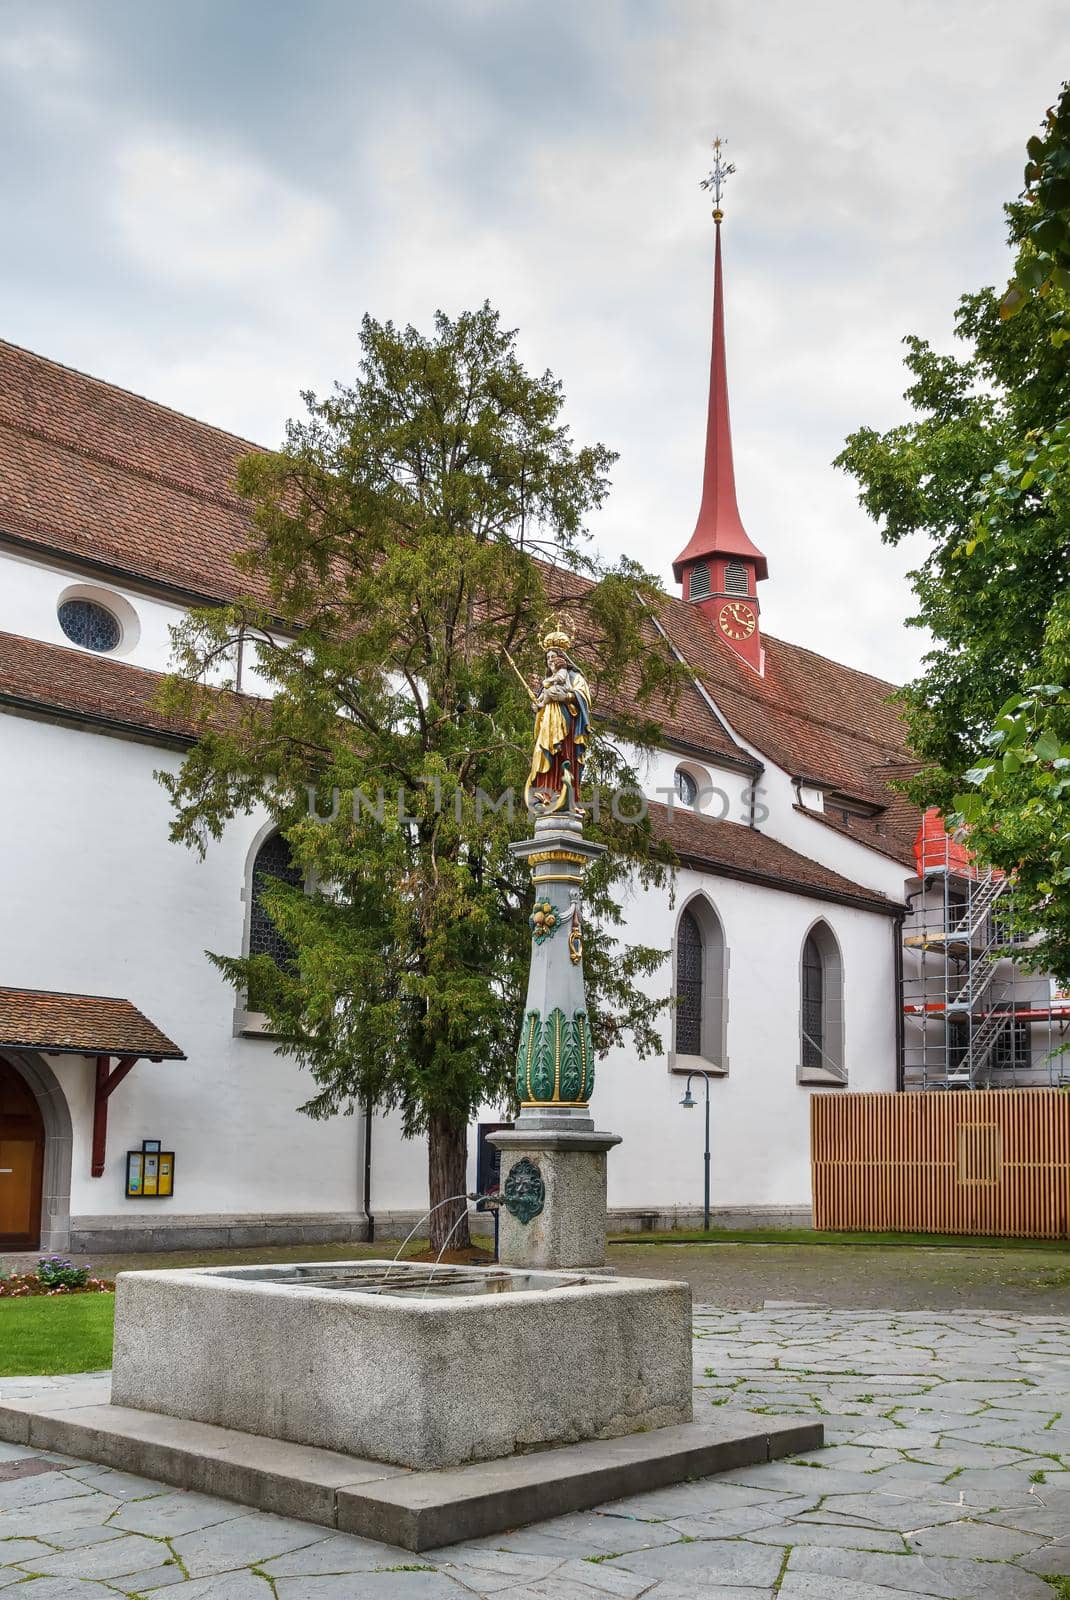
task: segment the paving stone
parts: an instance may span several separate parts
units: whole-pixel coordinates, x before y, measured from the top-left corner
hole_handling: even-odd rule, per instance
[[[845,1580],[949,1600],[1053,1600],[1051,1591],[1041,1578],[1020,1568],[1002,1563],[915,1555],[898,1556],[806,1547],[791,1551],[786,1576],[808,1574],[828,1584],[833,1580]],[[823,1592],[830,1596],[834,1591],[829,1587]]]
[[[633,1574],[611,1563],[583,1561],[579,1560],[562,1564],[546,1585],[550,1593],[555,1593],[554,1586],[560,1580],[574,1581],[607,1596],[620,1597],[624,1600],[635,1600],[649,1589],[652,1581],[648,1575]]]
[[[61,1472],[49,1472],[41,1475],[9,1481],[0,1481],[0,1513],[67,1499],[72,1499],[89,1495],[92,1491],[76,1480],[71,1479]]]
[[[91,1578],[103,1580],[122,1577],[136,1571],[143,1571],[160,1564],[167,1554],[166,1547],[137,1535],[128,1535],[121,1538],[48,1555],[43,1558],[35,1556],[23,1565],[38,1573],[73,1578]]]
[[[848,1579],[818,1577],[804,1573],[794,1573],[788,1570],[778,1591],[779,1600],[817,1600],[895,1600],[895,1596],[916,1595],[919,1591],[871,1585],[867,1583]]]
[[[1042,1536],[1017,1531],[982,1522],[960,1521],[922,1530],[908,1537],[909,1545],[919,1553],[1007,1561],[1037,1548],[1042,1542]]]
[[[178,1584],[186,1584],[187,1580],[180,1566],[176,1563],[154,1567],[144,1572],[133,1573],[116,1585],[121,1591],[135,1593],[139,1595],[154,1593],[158,1590]],[[77,1600],[77,1595],[72,1595],[72,1600]]]
[[[647,1593],[648,1600],[650,1596],[657,1600],[772,1600],[774,1592],[771,1588],[761,1587],[726,1585],[699,1580],[695,1583],[675,1580],[661,1583]]]
[[[119,1503],[108,1496],[97,1494],[88,1494],[79,1498],[57,1501],[0,1514],[0,1539],[15,1536],[41,1537],[50,1543],[63,1544],[65,1534],[95,1526],[102,1526],[113,1512],[118,1509]]]
[[[832,1513],[903,1533],[961,1519],[963,1509],[945,1492],[945,1498],[908,1498],[885,1493],[874,1492],[868,1495],[855,1494],[830,1497],[823,1502],[818,1515],[823,1516]]]
[[[190,1492],[178,1491],[161,1493],[152,1498],[122,1505],[115,1515],[113,1526],[126,1531],[139,1532],[162,1538],[171,1538],[246,1516],[247,1508],[230,1502]]]
[[[180,1600],[272,1600],[272,1590],[268,1581],[247,1570],[215,1575],[180,1586],[182,1590]],[[68,1593],[62,1600],[83,1600],[80,1591],[75,1595]],[[350,1600],[356,1600],[351,1586],[349,1592]],[[114,1600],[114,1590],[109,1592]],[[33,1592],[29,1590],[27,1600]]]
[[[416,1557],[407,1552],[355,1536],[336,1534],[269,1560],[259,1561],[256,1565],[273,1578],[299,1576],[341,1574],[366,1571],[411,1560],[429,1561],[430,1557],[423,1555]]]
[[[782,1527],[753,1531],[751,1537],[754,1542],[772,1544],[788,1547],[809,1545],[904,1553],[904,1540],[900,1534],[875,1527],[845,1526],[815,1522],[807,1524],[793,1522]]]
[[[44,1557],[54,1553],[48,1544],[34,1539],[12,1539],[0,1542],[0,1568],[17,1563],[26,1561],[37,1555]]]
[[[159,1495],[162,1489],[158,1482],[123,1472],[98,1466],[87,1466],[81,1464],[67,1475],[91,1488],[101,1490],[122,1500],[137,1499]]]
[[[458,1583],[437,1571],[396,1571],[363,1574],[360,1581],[359,1600],[464,1600],[471,1594]],[[312,1577],[279,1580],[276,1585],[277,1600],[357,1600],[352,1577]],[[226,1596],[205,1590],[205,1600],[269,1600],[269,1592],[263,1587],[257,1594]],[[514,1587],[512,1594],[515,1600],[521,1591]],[[413,1565],[419,1561],[419,1557],[412,1556]]]
[[[777,1548],[755,1544],[742,1540],[688,1542],[623,1555],[617,1563],[629,1571],[650,1574],[655,1577],[709,1576],[719,1582],[741,1586],[772,1585],[782,1566],[782,1553]]]
[[[38,1580],[23,1581],[16,1587],[21,1600],[66,1600],[115,1600],[116,1590],[94,1581],[88,1581],[73,1588],[71,1579],[67,1577],[51,1577]]]
[[[172,1539],[174,1551],[192,1577],[221,1572],[255,1562],[262,1562],[292,1550],[315,1543],[323,1538],[322,1529],[310,1524],[260,1513],[245,1513]]]

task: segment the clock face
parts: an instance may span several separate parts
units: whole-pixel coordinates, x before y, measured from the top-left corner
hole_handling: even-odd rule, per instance
[[[729,639],[741,641],[750,637],[755,630],[757,618],[754,609],[744,602],[737,601],[724,604],[718,615],[718,624],[721,630]]]

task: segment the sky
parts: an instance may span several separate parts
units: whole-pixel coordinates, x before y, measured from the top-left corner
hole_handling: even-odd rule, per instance
[[[619,451],[611,499],[589,524],[601,555],[635,557],[672,587],[671,560],[689,540],[700,503],[714,248],[709,201],[699,188],[719,133],[737,170],[726,188],[724,234],[729,371],[738,497],[746,528],[768,557],[771,578],[759,588],[766,630],[896,682],[914,672],[926,640],[903,623],[913,606],[906,574],[925,546],[886,548],[833,459],[852,429],[906,420],[901,338],[913,332],[950,351],[958,294],[1008,279],[1002,205],[1021,189],[1024,147],[1070,66],[1070,14],[1062,1],[918,0],[571,0],[0,0],[0,336],[271,446],[301,407],[300,392],[355,377],[363,312],[428,329],[436,307],[455,313],[488,297],[518,334],[522,359],[561,378],[574,437]]]

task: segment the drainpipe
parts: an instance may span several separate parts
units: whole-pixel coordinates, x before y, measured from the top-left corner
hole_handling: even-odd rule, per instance
[[[896,1092],[905,1092],[905,1019],[903,1007],[903,979],[904,969],[903,936],[905,912],[896,914],[892,920],[892,930],[894,945],[895,995],[896,1019]]]
[[[364,1129],[363,1192],[363,1206],[367,1220],[368,1228],[367,1242],[374,1242],[375,1226],[371,1208],[372,1140],[372,1105],[369,1100],[363,1107]]]

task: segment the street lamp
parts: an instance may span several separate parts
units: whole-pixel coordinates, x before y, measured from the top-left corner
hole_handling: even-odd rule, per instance
[[[694,1109],[697,1103],[691,1093],[691,1084],[694,1076],[701,1076],[705,1083],[705,1137],[704,1160],[704,1231],[710,1230],[710,1075],[704,1071],[696,1070],[688,1073],[684,1097],[680,1101],[680,1106],[687,1110]]]

